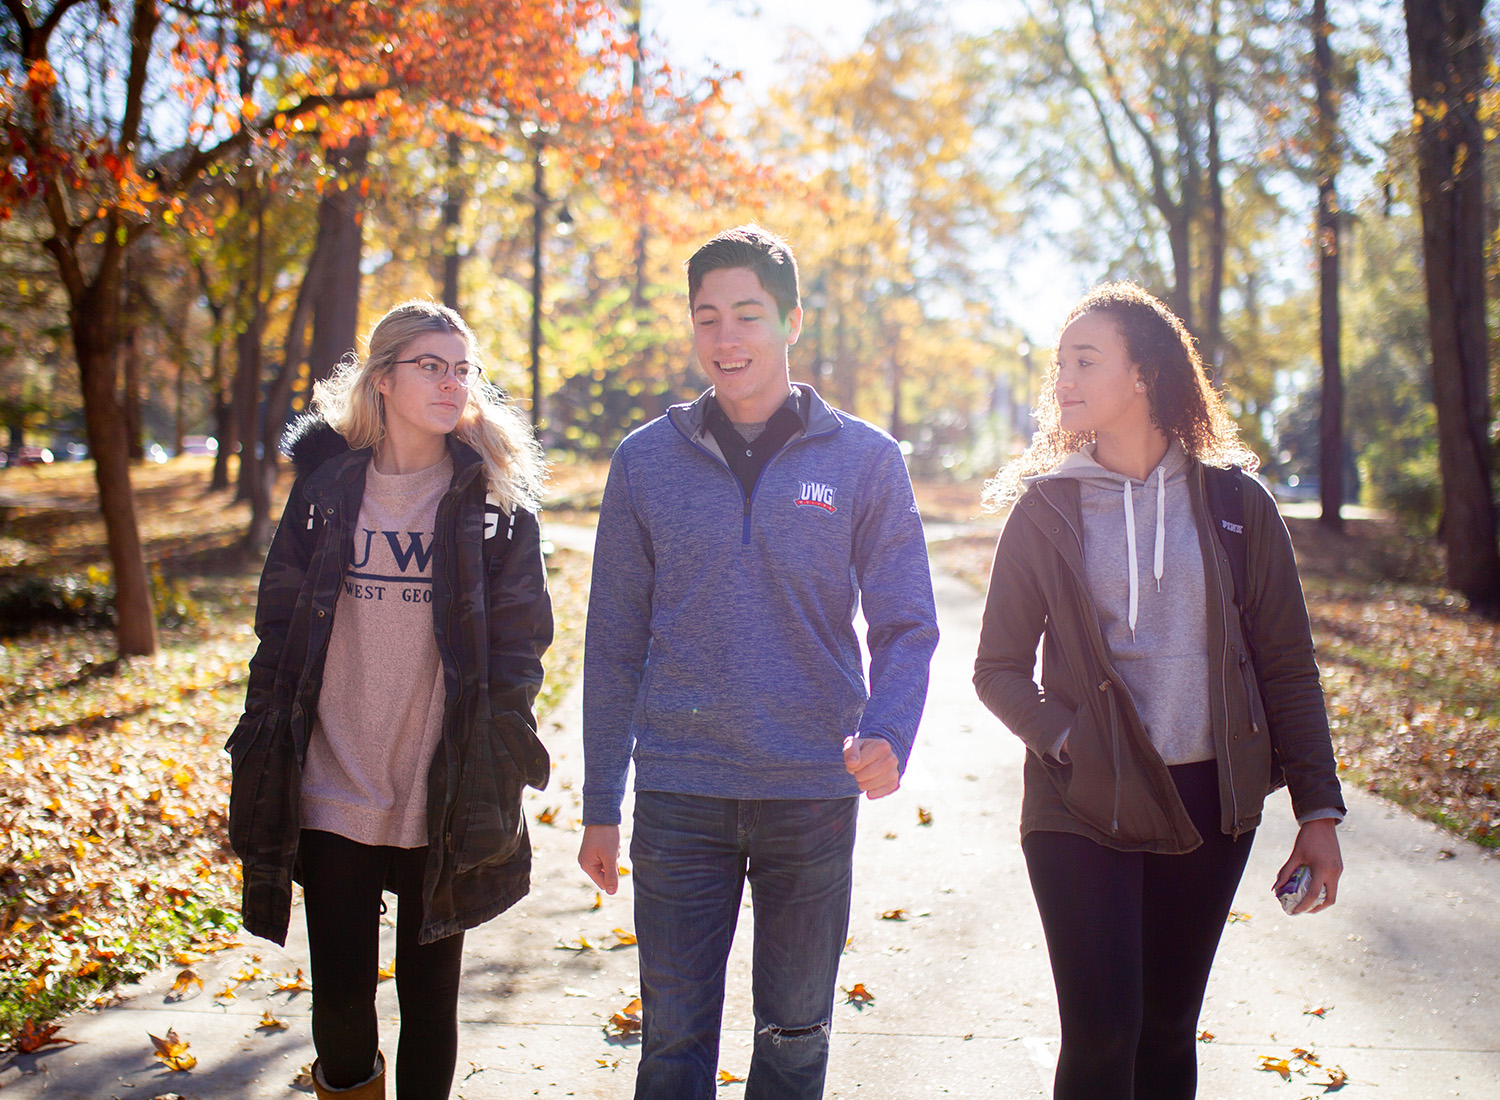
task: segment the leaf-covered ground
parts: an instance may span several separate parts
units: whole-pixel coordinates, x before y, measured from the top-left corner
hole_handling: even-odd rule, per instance
[[[239,869],[225,842],[229,771],[223,744],[241,711],[247,662],[254,645],[252,623],[258,566],[230,568],[231,547],[249,519],[246,507],[205,491],[209,465],[200,459],[140,468],[143,525],[150,561],[159,566],[177,603],[176,625],[162,628],[160,651],[154,658],[115,662],[109,631],[51,628],[5,641],[0,658],[0,1048],[41,1041],[46,1021],[169,959],[190,960],[237,925]],[[91,468],[81,464],[30,476],[30,470],[0,471],[0,584],[19,576],[102,568],[102,529],[93,510]],[[539,710],[547,710],[578,673],[587,589],[587,555],[559,549],[548,559],[558,629]]]

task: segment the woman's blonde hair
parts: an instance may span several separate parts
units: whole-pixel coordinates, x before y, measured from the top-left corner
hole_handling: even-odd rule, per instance
[[[1226,467],[1235,464],[1251,472],[1259,467],[1259,459],[1240,438],[1239,429],[1207,377],[1193,338],[1182,321],[1161,301],[1134,283],[1116,282],[1096,286],[1072,309],[1061,329],[1087,314],[1103,315],[1113,320],[1146,387],[1153,422],[1169,439],[1179,442],[1188,454],[1207,465]],[[1043,382],[1043,394],[1035,413],[1038,428],[1029,447],[985,484],[984,503],[994,509],[1012,502],[1024,491],[1023,478],[1051,471],[1070,453],[1095,440],[1094,432],[1069,432],[1060,427],[1061,410],[1054,392],[1059,370],[1058,347],[1054,347]]]
[[[437,303],[414,299],[397,304],[378,321],[367,338],[364,359],[351,352],[335,369],[331,377],[314,385],[313,407],[355,449],[376,447],[385,436],[384,403],[377,384],[396,369],[396,363],[413,340],[427,333],[452,333],[464,338],[467,358],[475,370],[479,369],[477,341],[471,329],[455,311]],[[492,383],[482,378],[465,390],[466,401],[453,435],[475,449],[483,460],[488,487],[506,509],[521,505],[535,510],[540,504],[546,472],[545,456],[526,420]]]

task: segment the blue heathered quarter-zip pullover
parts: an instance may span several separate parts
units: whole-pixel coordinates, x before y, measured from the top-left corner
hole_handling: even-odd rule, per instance
[[[939,639],[924,534],[904,462],[895,440],[874,426],[830,408],[810,387],[802,386],[808,402],[807,424],[768,463],[748,497],[730,471],[704,421],[709,393],[630,434],[613,457],[600,512],[587,626],[584,683],[584,824],[617,824],[631,755],[636,763],[636,789],[750,799],[848,797],[860,792],[843,764],[842,741],[853,732],[888,740],[904,770],[925,701],[930,659]],[[872,685],[868,690],[852,620],[863,598]]]

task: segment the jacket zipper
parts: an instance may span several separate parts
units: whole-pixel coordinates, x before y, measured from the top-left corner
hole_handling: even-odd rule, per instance
[[[1242,834],[1236,786],[1234,778],[1232,753],[1230,743],[1232,732],[1229,727],[1228,686],[1228,652],[1229,622],[1226,614],[1224,626],[1225,638],[1221,652],[1222,724],[1224,732],[1223,757],[1227,775],[1232,819],[1231,834],[1235,839]],[[1211,549],[1220,607],[1224,607],[1226,599],[1223,572],[1220,560],[1221,549],[1217,538],[1213,538]],[[1235,609],[1235,618],[1244,624],[1238,608],[1230,598],[1229,605]],[[1251,700],[1247,697],[1246,704],[1253,714]]]
[[[833,434],[838,428],[831,428],[812,434],[805,434],[785,444],[768,458],[750,491],[746,493],[738,478],[725,460],[699,443],[672,420],[673,427],[694,447],[722,468],[729,475],[741,492],[743,501],[742,520],[742,545],[750,545],[752,503],[760,481],[769,465],[784,453],[808,441]]]
[[[1116,686],[1116,676],[1103,640],[1102,629],[1098,622],[1097,611],[1090,600],[1091,641],[1096,651],[1096,657],[1104,667],[1110,670],[1110,674],[1098,687],[1106,693],[1111,720],[1110,725],[1112,764],[1114,772],[1114,802],[1111,821],[1112,832],[1119,833],[1119,812],[1121,796],[1121,781],[1119,730],[1119,705],[1112,691]],[[1067,526],[1081,552],[1083,542],[1081,533],[1074,525],[1070,516],[1047,497],[1042,483],[1036,486],[1039,494]]]
[[[448,588],[449,599],[446,611],[445,644],[451,653],[453,645],[454,617],[454,595],[457,590],[456,564],[457,556],[457,539],[448,539],[449,551],[447,556]],[[445,847],[448,853],[453,853],[453,825],[456,815],[461,777],[449,774],[449,798],[445,813],[444,828]],[[448,505],[446,522],[442,530],[456,529],[456,523],[453,518],[457,497],[450,501],[446,498],[443,503]],[[443,735],[444,742],[452,742],[453,733],[445,721]],[[456,745],[449,743],[448,748],[449,761],[457,761]],[[450,486],[450,493],[461,493],[469,488],[466,483],[463,487]],[[430,900],[424,888],[424,913]]]

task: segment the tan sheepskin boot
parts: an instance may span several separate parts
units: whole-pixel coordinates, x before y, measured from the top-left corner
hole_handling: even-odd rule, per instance
[[[386,1093],[385,1088],[386,1066],[384,1055],[378,1052],[374,1071],[370,1077],[364,1082],[342,1089],[330,1087],[323,1079],[320,1061],[314,1061],[312,1073],[315,1093],[319,1100],[385,1100]]]

